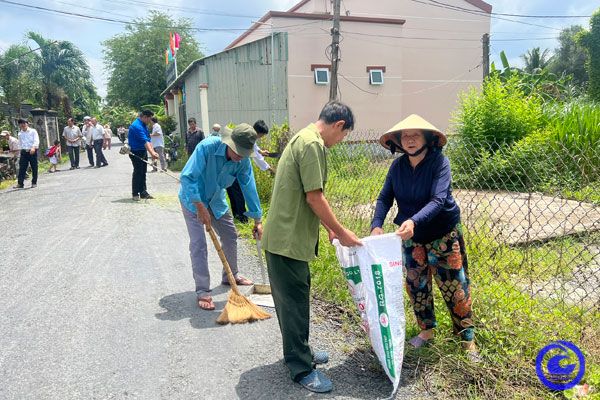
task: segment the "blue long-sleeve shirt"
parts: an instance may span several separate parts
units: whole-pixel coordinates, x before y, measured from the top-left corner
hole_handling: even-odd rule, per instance
[[[144,150],[146,142],[151,142],[151,140],[148,128],[141,120],[142,119],[138,118],[130,125],[128,135],[128,143],[132,151],[137,151]]]
[[[236,178],[239,182],[248,210],[244,214],[250,218],[262,218],[262,212],[254,178],[252,166],[249,158],[245,158],[237,163],[226,158],[227,145],[221,141],[220,137],[212,136],[201,141],[194,150],[180,175],[181,183],[179,194],[180,201],[191,213],[197,213],[195,202],[202,202],[206,208],[211,210],[217,219],[221,218],[228,210],[228,206],[225,196],[226,188],[232,185]]]
[[[455,225],[460,222],[460,210],[452,196],[450,162],[440,151],[428,151],[426,156],[414,169],[410,164],[408,156],[404,155],[394,161],[389,170],[383,187],[377,200],[375,213],[371,225],[371,229],[382,226],[395,199],[398,206],[398,213],[394,219],[395,224],[400,225],[408,219],[413,219],[415,226],[413,241],[424,244],[440,238],[452,230]]]

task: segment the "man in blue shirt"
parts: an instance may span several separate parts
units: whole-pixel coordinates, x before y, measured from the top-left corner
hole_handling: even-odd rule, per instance
[[[231,130],[226,127],[221,137],[212,136],[201,141],[196,147],[181,173],[181,184],[179,196],[190,239],[190,254],[199,308],[206,310],[213,310],[215,306],[211,297],[210,279],[207,256],[207,245],[204,231],[211,225],[220,237],[222,247],[238,285],[252,285],[252,281],[238,274],[237,255],[237,232],[225,198],[225,191],[237,178],[247,203],[248,211],[244,215],[254,219],[254,233],[259,240],[262,236],[262,213],[251,164],[249,159],[256,141],[256,133],[250,125],[244,123]],[[228,284],[227,275],[223,273],[222,284]]]
[[[130,158],[133,165],[132,186],[132,197],[135,202],[141,199],[154,199],[147,191],[146,185],[147,159],[147,152],[150,153],[153,159],[158,159],[159,155],[154,151],[147,125],[149,124],[154,114],[150,110],[145,110],[140,113],[138,118],[129,126],[128,141],[131,151]]]

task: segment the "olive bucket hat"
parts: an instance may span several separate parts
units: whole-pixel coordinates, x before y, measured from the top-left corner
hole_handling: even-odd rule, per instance
[[[417,114],[412,114],[395,125],[380,137],[379,141],[381,145],[387,149],[389,149],[389,145],[386,143],[390,140],[395,143],[397,147],[400,147],[400,135],[404,130],[417,129],[424,131],[429,131],[438,137],[438,146],[442,147],[447,143],[447,139],[446,135],[433,125]]]
[[[253,152],[253,148],[257,138],[256,132],[253,127],[246,123],[241,123],[232,130],[226,126],[221,136],[222,142],[226,144],[237,154],[245,158],[250,157]]]

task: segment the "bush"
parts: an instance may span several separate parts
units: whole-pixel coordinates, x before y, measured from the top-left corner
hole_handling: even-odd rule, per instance
[[[459,109],[453,120],[457,131],[463,140],[476,147],[487,147],[493,151],[505,144],[510,144],[537,130],[543,126],[542,101],[536,96],[525,96],[522,91],[517,77],[509,78],[506,82],[502,82],[500,78],[492,75],[484,84],[482,93],[473,88],[461,96]]]

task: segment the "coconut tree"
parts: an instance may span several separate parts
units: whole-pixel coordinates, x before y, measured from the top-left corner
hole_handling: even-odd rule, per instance
[[[521,57],[525,63],[525,67],[524,70],[529,73],[533,72],[537,69],[543,70],[549,65],[552,60],[549,49],[544,49],[543,51],[538,47],[529,50],[524,54]]]
[[[61,103],[72,103],[76,98],[83,108],[98,108],[99,99],[92,81],[90,70],[84,55],[71,41],[56,41],[47,39],[35,32],[28,32],[27,38],[34,41],[39,47],[39,60],[44,106],[49,109],[60,107]]]

